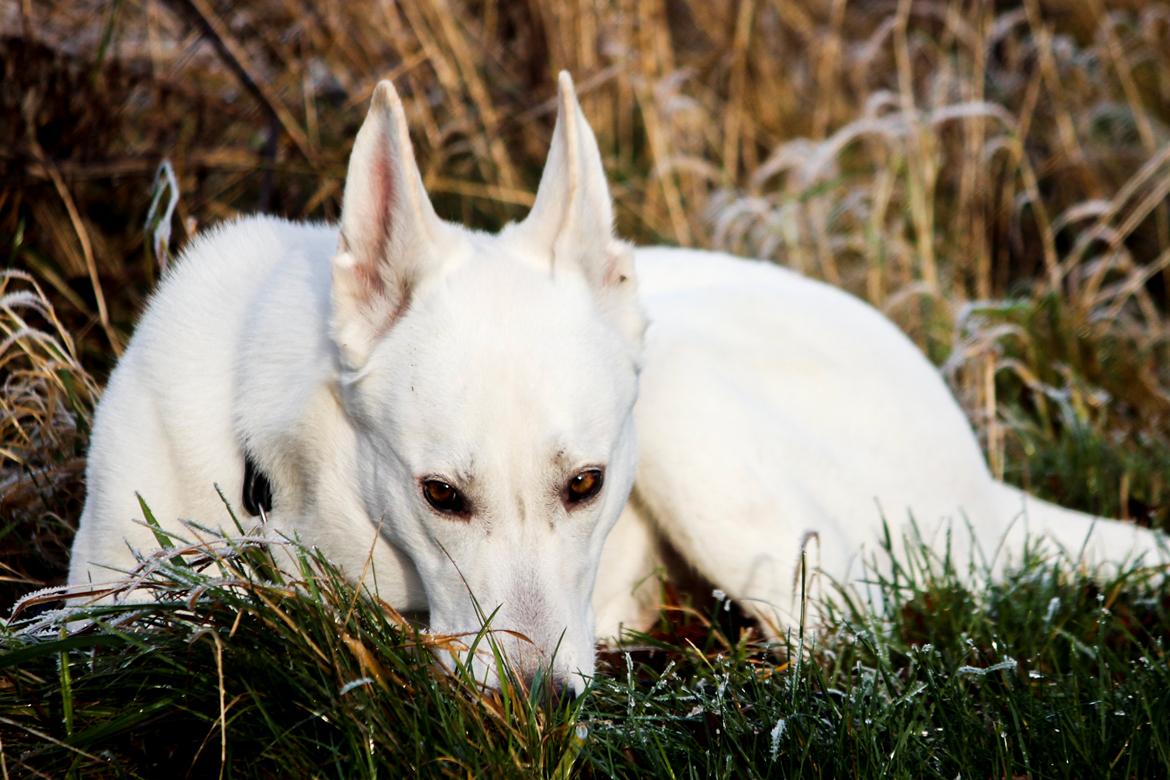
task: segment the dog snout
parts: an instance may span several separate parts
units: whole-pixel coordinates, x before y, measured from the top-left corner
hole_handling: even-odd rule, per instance
[[[550,691],[551,704],[556,708],[573,703],[577,699],[581,692],[575,683],[557,679],[554,681]]]
[[[579,681],[573,681],[559,674],[549,674],[546,669],[534,674],[526,675],[524,680],[525,686],[529,691],[538,694],[543,701],[553,709],[559,709],[575,701],[582,691],[579,687]]]

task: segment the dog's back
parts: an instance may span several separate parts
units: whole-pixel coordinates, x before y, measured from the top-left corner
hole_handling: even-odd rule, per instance
[[[122,358],[111,375],[96,413],[87,467],[88,496],[71,558],[70,583],[105,582],[135,564],[131,548],[147,551],[156,545],[135,496],[140,493],[164,528],[180,532],[179,518],[211,523],[227,518],[215,486],[234,498],[240,494],[243,472],[241,449],[233,428],[234,390],[242,370],[241,351],[253,313],[263,302],[274,277],[304,276],[306,300],[287,300],[290,339],[270,345],[275,352],[311,348],[317,340],[294,342],[294,328],[325,329],[328,288],[328,260],[336,242],[336,231],[323,226],[292,223],[275,218],[254,217],[220,225],[201,234],[174,264],[153,296]]]
[[[1170,559],[1158,551],[1156,536],[1141,527],[1091,517],[1040,501],[996,481],[988,470],[975,435],[939,372],[907,337],[873,307],[838,289],[767,263],[701,251],[658,248],[638,251],[638,274],[649,321],[638,411],[640,462],[635,490],[641,506],[686,560],[764,620],[780,626],[796,621],[800,588],[795,573],[804,546],[813,564],[841,583],[867,577],[865,568],[888,522],[895,545],[925,543],[940,554],[946,546],[961,566],[982,555],[1001,564],[1019,557],[1027,532],[1046,536],[1092,564],[1117,563],[1143,553],[1147,564]]]

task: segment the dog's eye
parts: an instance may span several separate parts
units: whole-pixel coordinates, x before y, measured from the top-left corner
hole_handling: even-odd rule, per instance
[[[576,504],[587,500],[597,495],[601,489],[604,479],[603,469],[598,468],[591,468],[581,471],[569,480],[565,488],[565,501],[570,504]]]
[[[428,479],[423,481],[422,488],[423,494],[428,503],[437,511],[446,514],[461,516],[467,516],[469,512],[467,502],[460,491],[448,483],[438,479]]]

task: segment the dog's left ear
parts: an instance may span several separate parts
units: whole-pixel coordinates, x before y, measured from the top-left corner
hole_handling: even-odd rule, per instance
[[[349,162],[343,197],[339,246],[332,265],[332,335],[346,369],[362,367],[375,343],[408,308],[414,288],[438,261],[436,248],[444,227],[427,196],[414,156],[402,103],[390,82],[382,81],[375,88],[368,114],[357,135]]]
[[[640,349],[645,322],[638,302],[632,247],[614,237],[612,202],[596,139],[581,109],[569,73],[562,71],[558,78],[558,112],[550,150],[532,209],[518,228],[532,244],[551,254],[553,275],[565,272],[581,274],[594,292],[600,306],[636,349]]]

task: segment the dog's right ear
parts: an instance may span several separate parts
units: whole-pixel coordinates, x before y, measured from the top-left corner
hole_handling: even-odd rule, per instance
[[[633,251],[628,245],[614,237],[613,206],[598,144],[578,101],[571,77],[563,70],[558,77],[558,111],[549,153],[530,214],[516,228],[532,245],[549,254],[553,274],[579,274],[591,288],[598,303],[635,349],[640,350],[645,323],[637,295]]]
[[[332,267],[332,335],[345,369],[356,370],[364,364],[376,342],[404,312],[425,267],[434,260],[434,245],[443,226],[427,196],[413,152],[402,103],[390,82],[382,80],[375,88],[367,117],[358,133],[350,157],[343,197],[339,245]]]

